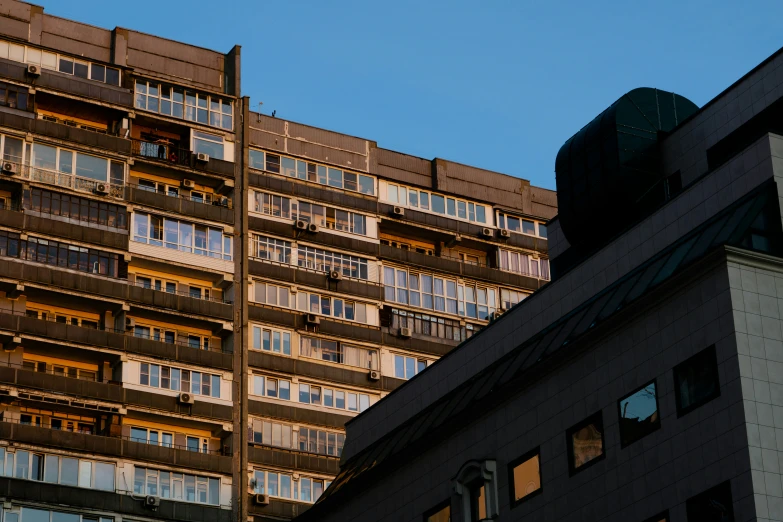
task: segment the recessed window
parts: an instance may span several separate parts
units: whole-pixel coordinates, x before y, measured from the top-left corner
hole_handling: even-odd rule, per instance
[[[687,500],[686,503],[687,522],[734,522],[731,488],[729,482],[727,481]]]
[[[716,353],[713,345],[685,361],[674,368],[675,398],[679,417],[719,396],[720,390]]]
[[[621,446],[624,447],[640,439],[656,430],[660,427],[660,418],[658,409],[656,383],[653,381],[618,401],[620,425]]]
[[[514,460],[509,466],[509,479],[511,495],[511,506],[513,507],[525,500],[541,492],[540,453],[538,448]]]
[[[451,522],[451,510],[450,501],[447,501],[430,510],[425,513],[423,518],[425,522]]]
[[[601,411],[571,428],[567,432],[567,443],[570,473],[573,474],[597,462],[605,457],[603,434],[603,425]]]

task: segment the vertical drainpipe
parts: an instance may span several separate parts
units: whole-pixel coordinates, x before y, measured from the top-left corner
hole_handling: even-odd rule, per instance
[[[248,223],[247,205],[248,197],[248,151],[247,142],[249,127],[249,97],[241,98],[240,47],[236,46],[226,56],[227,62],[227,82],[232,81],[234,85],[226,85],[226,89],[238,98],[234,121],[235,142],[234,193],[234,254],[233,373],[233,424],[231,449],[232,453],[232,520],[239,522],[246,522],[248,518],[248,442],[247,437],[248,399],[247,376],[248,372],[247,353],[248,311],[247,307],[248,297],[248,242],[247,237]]]

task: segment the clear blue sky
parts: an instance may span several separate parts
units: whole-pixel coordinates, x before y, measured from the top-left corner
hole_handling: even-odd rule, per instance
[[[634,87],[646,86],[675,91],[701,106],[783,45],[783,1],[759,0],[743,4],[732,0],[695,1],[667,0],[644,2],[495,0],[491,1],[443,0],[237,0],[233,1],[175,0],[127,3],[102,0],[36,0],[48,13],[108,28],[118,25],[225,52],[235,44],[242,44],[243,92],[268,115],[274,108],[280,117],[374,140],[379,146],[426,158],[440,157],[529,179],[534,184],[554,189],[554,157],[564,141],[621,95]]]

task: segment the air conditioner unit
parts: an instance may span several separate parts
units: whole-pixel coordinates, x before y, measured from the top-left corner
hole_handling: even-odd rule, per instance
[[[380,377],[380,372],[375,370],[371,370],[368,375],[369,380],[374,381],[379,381],[381,376]]]
[[[308,226],[307,222],[303,220],[296,220],[295,223],[295,228],[301,230],[307,230]]]
[[[147,495],[144,500],[144,507],[155,510],[160,506],[160,498],[156,496],[151,495]]]
[[[131,330],[135,328],[135,319],[127,317],[126,318],[126,322],[125,327],[126,325],[126,330]]]
[[[320,318],[317,314],[309,313],[305,315],[305,320],[306,324],[313,325],[319,325],[320,323]]]
[[[183,179],[181,184],[184,188],[191,189],[195,188],[195,182],[192,180],[187,179]]]
[[[317,233],[318,231],[318,225],[314,224],[315,223],[310,223],[308,227],[308,231],[311,233]]]
[[[338,281],[342,280],[342,275],[340,271],[336,270],[331,270],[328,275],[329,279],[336,281]]]
[[[412,334],[411,329],[408,327],[401,327],[399,330],[399,336],[403,338],[410,338]]]
[[[32,64],[28,64],[27,67],[27,74],[31,76],[40,76],[40,66]]]
[[[510,230],[506,229],[500,229],[498,232],[499,237],[504,238],[509,238],[511,234]]]
[[[403,207],[395,206],[393,209],[393,215],[402,217],[403,216],[405,215],[405,210]]]
[[[197,161],[200,162],[205,163],[209,162],[210,158],[211,157],[207,154],[203,153],[197,153],[196,158]]]
[[[2,172],[9,175],[14,175],[18,173],[18,165],[15,163],[7,161],[5,161],[2,165]]]
[[[193,394],[185,392],[178,394],[178,402],[182,404],[189,404],[191,405],[195,403],[195,400]]]
[[[270,498],[268,494],[255,494],[254,497],[253,501],[255,505],[260,505],[264,506],[269,505],[270,501]]]
[[[109,193],[109,188],[107,184],[103,183],[97,183],[95,187],[95,192],[98,194],[104,195],[108,195]]]
[[[481,235],[485,237],[493,237],[494,234],[493,233],[492,229],[487,227],[483,227],[485,228],[482,228]]]

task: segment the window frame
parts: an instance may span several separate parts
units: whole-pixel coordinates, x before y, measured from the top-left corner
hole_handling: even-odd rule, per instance
[[[450,518],[453,518],[452,513],[453,512],[451,498],[442,501],[438,504],[424,512],[422,516],[422,522],[429,522],[430,517],[437,514],[444,509],[448,507],[450,511]]]
[[[606,459],[606,429],[603,422],[602,411],[599,410],[566,430],[567,453],[569,473],[569,478],[585,470]],[[594,458],[578,467],[574,467],[573,436],[576,432],[589,425],[596,423],[596,419],[601,427],[601,436],[602,450],[601,455]]]
[[[540,445],[525,453],[509,462],[507,467],[508,473],[509,505],[512,510],[527,501],[543,493],[543,479],[541,461],[541,456]],[[538,458],[538,465],[539,487],[538,489],[517,499],[515,497],[514,469],[520,465],[537,456]]]
[[[648,436],[661,428],[660,404],[658,394],[659,387],[655,378],[623,396],[617,401],[618,413],[618,430],[620,437],[620,447],[623,449]],[[654,423],[654,427],[648,432],[633,440],[626,442],[623,436],[622,424],[619,420],[624,418],[622,411],[622,401],[628,399],[651,385],[654,385],[655,389],[655,404],[658,415],[657,421]]]
[[[677,412],[677,418],[684,416],[717,398],[721,396],[721,386],[719,364],[717,357],[717,351],[714,343],[696,353],[674,366],[672,370],[674,389],[675,401]],[[679,382],[678,377],[682,368],[700,357],[710,357],[710,362],[715,364],[709,369],[714,370],[714,374],[716,381],[716,388],[713,393],[692,404],[685,408],[682,407],[679,389]]]

